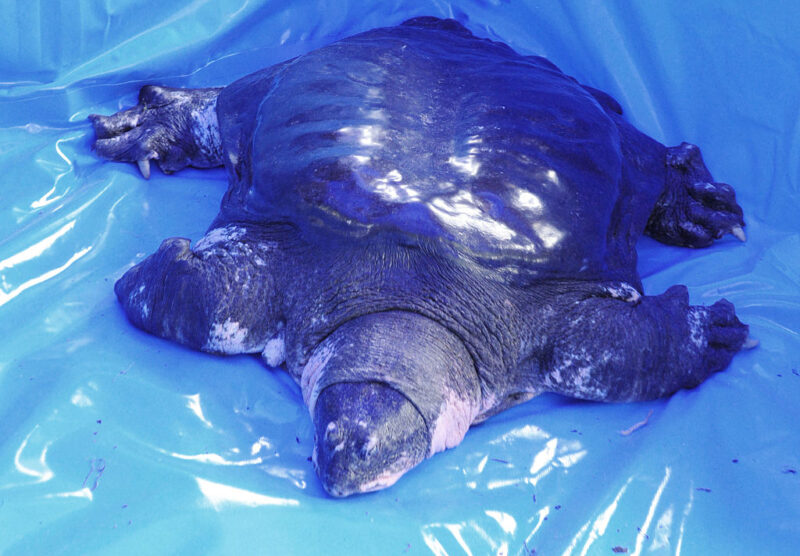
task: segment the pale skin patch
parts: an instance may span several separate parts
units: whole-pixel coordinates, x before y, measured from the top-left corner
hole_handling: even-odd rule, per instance
[[[229,354],[246,352],[245,341],[248,333],[248,329],[240,326],[240,323],[228,319],[222,323],[214,323],[211,328],[205,348],[210,351],[215,351]]]
[[[222,152],[221,148],[222,144],[216,110],[216,96],[212,101],[205,105],[200,109],[191,110],[191,116],[193,120],[192,129],[196,145],[207,158],[211,160],[218,160],[222,157]]]
[[[286,355],[284,338],[282,332],[280,335],[267,341],[267,342],[261,355],[266,364],[272,367],[276,367],[280,365],[285,361]]]
[[[240,241],[247,233],[247,229],[243,227],[231,225],[220,228],[216,228],[210,231],[202,238],[195,243],[195,250],[204,250],[219,244],[228,245],[232,243]]]
[[[450,389],[441,407],[440,412],[431,428],[431,442],[429,456],[441,451],[457,446],[463,439],[476,416],[476,408],[468,401],[463,399]]]
[[[383,472],[372,480],[360,485],[359,490],[362,493],[366,493],[384,489],[394,484],[409,470],[416,465],[417,462],[406,456],[401,456],[392,468]]]
[[[598,366],[607,364],[612,359],[612,353],[605,350],[599,358],[593,358],[585,349],[579,349],[563,355],[563,359],[558,366],[545,376],[545,385],[558,391],[582,398],[589,399],[604,399],[608,391],[594,379],[593,375]]]
[[[632,285],[622,282],[618,284],[606,286],[604,289],[609,293],[612,298],[619,299],[629,303],[636,304],[641,300],[641,295]]]
[[[328,362],[334,354],[334,350],[332,346],[325,345],[315,351],[303,369],[301,376],[300,384],[304,400],[312,416],[314,413],[314,407],[319,394],[318,384],[321,374]]]
[[[690,340],[698,349],[704,349],[707,344],[707,340],[705,336],[705,322],[707,322],[708,316],[708,310],[701,307],[691,307],[688,313],[688,323],[690,331]]]
[[[144,294],[146,290],[146,286],[143,283],[137,290],[133,290],[129,295],[129,305],[134,306],[139,305],[139,309],[143,319],[147,319],[150,313],[150,309],[147,303],[141,300],[145,298]]]

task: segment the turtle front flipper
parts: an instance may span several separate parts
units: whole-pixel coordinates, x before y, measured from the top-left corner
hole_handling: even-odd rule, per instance
[[[216,111],[216,100],[221,88],[181,89],[153,86],[146,86],[141,88],[138,105],[110,116],[90,115],[97,139],[94,146],[99,156],[110,160],[137,163],[142,175],[147,179],[150,175],[150,164],[153,160],[164,173],[172,173],[188,166],[199,168],[210,168],[222,165],[222,145]]]
[[[227,225],[210,231],[191,250],[189,239],[171,238],[164,241],[156,252],[126,272],[115,284],[115,292],[130,321],[138,327],[157,336],[175,341],[192,348],[217,353],[257,353],[263,350],[271,339],[279,336],[281,325],[273,269],[279,264],[280,252],[275,241],[252,233],[244,226]]]
[[[349,321],[339,327],[316,348],[302,372],[301,387],[315,426],[314,462],[323,486],[332,496],[345,496],[382,489],[391,485],[407,471],[431,455],[460,443],[479,410],[481,393],[478,376],[471,358],[460,339],[441,325],[416,313],[401,311],[390,311],[367,315]]]
[[[741,207],[737,204],[734,190],[729,184],[714,182],[702,158],[699,147],[683,142],[680,146],[668,148],[666,155],[666,187],[649,218],[645,232],[655,239],[667,244],[691,247],[705,247],[729,232],[741,241],[745,241],[743,213]]]
[[[548,316],[537,336],[545,339],[538,354],[541,389],[580,398],[601,401],[628,401],[645,400],[668,396],[680,389],[695,387],[712,374],[725,368],[740,349],[752,347],[757,343],[748,337],[748,326],[740,322],[731,303],[723,299],[708,307],[690,305],[686,286],[674,286],[659,296],[641,296],[632,287],[619,284],[572,283],[554,284],[553,300],[546,310]]]

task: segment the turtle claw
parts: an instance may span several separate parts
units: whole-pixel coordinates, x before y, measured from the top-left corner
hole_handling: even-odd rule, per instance
[[[748,335],[748,336],[745,341],[742,345],[741,349],[744,350],[748,350],[752,349],[756,347],[760,344],[759,340],[752,337]]]
[[[143,177],[147,180],[149,180],[150,174],[150,163],[149,159],[145,158],[137,162],[138,167]]]

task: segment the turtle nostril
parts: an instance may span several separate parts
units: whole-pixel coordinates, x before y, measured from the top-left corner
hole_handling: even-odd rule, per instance
[[[367,459],[373,455],[377,451],[378,445],[378,439],[376,435],[371,435],[362,443],[359,452],[361,459]]]

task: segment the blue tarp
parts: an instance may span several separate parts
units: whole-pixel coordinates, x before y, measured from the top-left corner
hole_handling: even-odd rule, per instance
[[[193,3],[59,0],[5,5],[0,11],[0,536],[2,554],[278,553],[597,554],[684,553],[796,554],[800,533],[800,81],[800,4],[760,2],[525,2],[513,0],[354,2],[198,1]],[[727,237],[706,251],[667,247],[645,238],[640,245],[640,268],[647,293],[660,293],[676,282],[688,285],[693,303],[709,304],[724,295],[762,343],[696,389],[650,403],[603,405],[544,395],[473,428],[461,446],[426,461],[387,491],[341,500],[326,498],[309,461],[314,434],[298,388],[283,371],[267,369],[254,357],[217,357],[193,352],[138,331],[125,320],[111,286],[126,269],[171,236],[199,238],[216,213],[225,185],[223,170],[189,170],[144,181],[134,166],[100,161],[91,152],[90,112],[109,114],[134,103],[139,86],[150,83],[187,87],[218,85],[351,34],[424,14],[458,18],[478,35],[503,40],[522,53],[545,55],[571,75],[618,98],[634,124],[666,144],[697,143],[716,179],[734,185],[746,214],[748,243]],[[628,435],[619,434],[650,415],[647,425]]]

